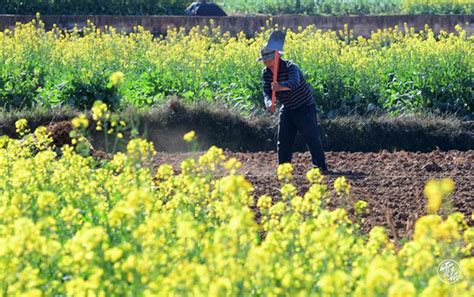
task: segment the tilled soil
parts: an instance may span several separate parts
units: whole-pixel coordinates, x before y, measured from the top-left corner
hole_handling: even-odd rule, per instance
[[[468,151],[434,151],[429,153],[397,152],[358,153],[336,152],[326,152],[326,158],[330,173],[325,176],[325,182],[331,192],[330,208],[345,207],[349,214],[354,220],[354,212],[351,206],[358,200],[363,200],[368,202],[369,213],[365,215],[365,222],[362,227],[366,231],[377,225],[382,225],[386,227],[391,237],[397,239],[411,236],[416,218],[426,214],[425,208],[426,200],[423,194],[424,185],[428,180],[446,177],[451,177],[456,183],[455,191],[449,198],[453,207],[453,211],[460,211],[470,218],[474,207],[474,150]],[[275,152],[241,153],[226,151],[228,157],[234,156],[244,164],[241,171],[249,181],[253,183],[255,200],[261,195],[268,194],[277,202],[280,198],[280,185],[276,176],[277,161]],[[293,154],[294,178],[293,182],[301,196],[309,189],[309,183],[305,176],[307,171],[311,169],[310,155],[306,152]],[[73,129],[69,121],[50,124],[47,129],[53,136],[53,140],[56,146],[70,144],[69,132]],[[191,157],[197,158],[201,153],[158,153],[155,165],[170,163],[178,171],[182,160]],[[345,176],[353,188],[347,202],[336,195],[333,187],[334,181],[338,176]],[[93,155],[98,158],[106,158],[105,154],[100,151],[93,151]],[[257,208],[253,205],[258,222],[260,215]]]
[[[345,207],[353,219],[353,211],[351,205],[358,200],[364,200],[368,202],[369,213],[365,217],[363,228],[366,231],[377,225],[385,226],[391,238],[398,239],[410,236],[413,230],[414,220],[426,213],[425,209],[426,199],[423,194],[424,185],[428,180],[449,177],[455,181],[456,185],[455,191],[449,198],[452,203],[453,211],[460,211],[470,218],[474,207],[474,150],[463,152],[457,151],[422,153],[415,153],[402,151],[398,152],[358,153],[336,152],[326,152],[326,158],[330,173],[326,175],[324,180],[331,192],[330,208],[339,207]],[[241,171],[254,186],[255,199],[264,194],[271,195],[276,202],[280,198],[279,185],[276,174],[277,162],[275,152],[244,153],[225,152],[229,156],[234,156],[243,163]],[[302,195],[308,190],[309,184],[305,176],[306,172],[311,169],[310,153],[295,153],[293,157],[294,175],[293,183]],[[171,163],[177,171],[183,159],[200,155],[187,153],[158,153],[156,164]],[[339,176],[345,176],[352,188],[348,201],[344,203],[335,193],[333,185],[335,179]],[[256,209],[256,219],[259,215]]]

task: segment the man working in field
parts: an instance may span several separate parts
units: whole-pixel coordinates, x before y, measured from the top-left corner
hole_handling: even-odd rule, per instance
[[[297,130],[301,133],[305,140],[312,157],[313,167],[319,167],[323,172],[327,172],[327,168],[316,115],[316,109],[311,87],[306,81],[299,67],[291,61],[279,59],[277,84],[273,84],[273,72],[275,61],[275,50],[263,47],[261,51],[261,56],[256,60],[264,62],[265,67],[262,72],[263,92],[266,106],[270,111],[272,90],[276,89],[276,99],[281,105],[279,116],[278,141],[277,146],[279,164],[287,163],[291,162],[293,146]]]

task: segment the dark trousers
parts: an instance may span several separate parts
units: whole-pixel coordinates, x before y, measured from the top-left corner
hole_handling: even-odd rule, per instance
[[[312,104],[299,107],[294,109],[282,108],[279,115],[280,119],[279,123],[277,148],[278,152],[278,160],[279,164],[287,163],[291,162],[293,150],[293,146],[297,131],[301,133],[311,154],[313,166],[316,166],[323,170],[327,170],[324,153],[320,136],[320,132],[317,121],[315,104]]]

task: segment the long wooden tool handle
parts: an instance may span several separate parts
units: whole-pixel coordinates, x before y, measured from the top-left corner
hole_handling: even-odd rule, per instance
[[[279,54],[278,49],[275,54],[275,59],[273,73],[273,80],[272,99],[272,103],[270,109],[271,112],[273,113],[275,110],[276,92],[276,86],[278,75],[279,58]]]

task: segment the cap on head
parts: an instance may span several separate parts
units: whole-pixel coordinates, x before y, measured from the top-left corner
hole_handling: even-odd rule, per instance
[[[266,61],[274,59],[275,57],[276,50],[269,48],[267,46],[263,46],[260,52],[261,57],[257,58],[257,61]],[[283,53],[279,51],[279,54],[282,55]]]

